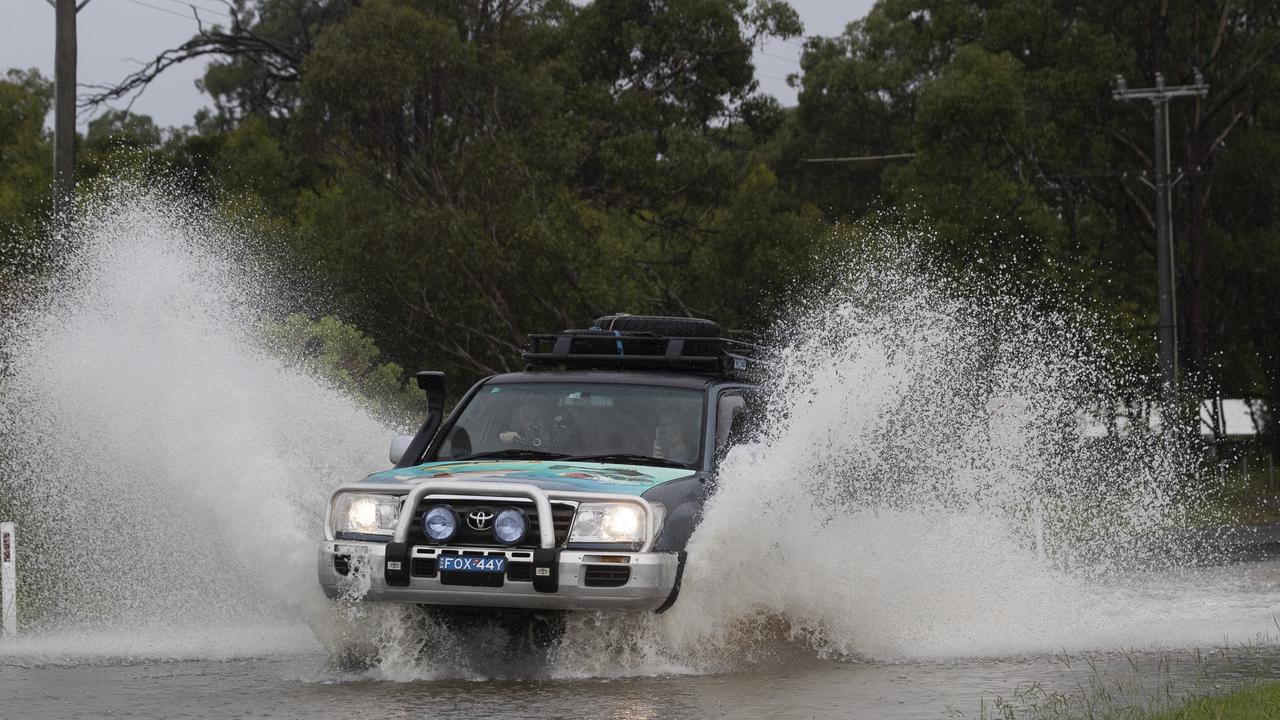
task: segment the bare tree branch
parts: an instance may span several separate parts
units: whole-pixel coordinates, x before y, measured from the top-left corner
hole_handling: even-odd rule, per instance
[[[231,15],[231,27],[227,31],[216,25],[207,28],[196,9],[192,8],[198,27],[197,35],[176,48],[166,50],[116,84],[96,84],[84,86],[97,91],[82,97],[79,103],[82,107],[96,106],[131,95],[136,97],[160,74],[170,67],[194,59],[210,55],[250,57],[260,63],[270,79],[287,83],[299,82],[301,75],[302,54],[253,32],[244,23],[235,7],[228,5]]]

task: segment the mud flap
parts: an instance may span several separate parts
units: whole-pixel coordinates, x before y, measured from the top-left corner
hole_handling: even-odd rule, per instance
[[[533,551],[533,578],[532,583],[535,591],[545,593],[554,593],[558,591],[558,571],[560,550],[556,548],[540,548]]]
[[[409,554],[410,548],[407,543],[397,542],[390,542],[386,544],[385,555],[384,578],[387,586],[400,587],[408,586],[410,581],[410,561]]]
[[[665,602],[654,611],[657,615],[663,613],[672,607],[676,601],[681,587],[683,572],[685,567],[687,556],[687,552],[682,550],[677,553],[678,562],[675,580],[672,590]]]

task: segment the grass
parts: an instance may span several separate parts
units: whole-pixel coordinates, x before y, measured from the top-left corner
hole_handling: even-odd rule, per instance
[[[1202,652],[1149,654],[1127,652],[1056,656],[1055,661],[1065,671],[1058,679],[1018,684],[1011,696],[984,695],[974,715],[953,707],[951,717],[994,720],[1280,720],[1280,683],[1276,682],[1280,656],[1272,640],[1259,638],[1260,644],[1251,643]]]
[[[1210,506],[1206,509],[1211,517],[1203,518],[1212,522],[1235,523],[1261,523],[1280,522],[1280,458],[1271,458],[1271,450],[1254,442],[1243,443],[1223,443],[1213,459],[1208,459],[1211,473],[1204,480],[1213,490],[1210,495]],[[1215,473],[1210,467],[1214,465],[1218,466]]]
[[[1266,684],[1246,688],[1222,696],[1197,699],[1178,709],[1149,715],[1147,720],[1275,720],[1280,717],[1280,684]]]

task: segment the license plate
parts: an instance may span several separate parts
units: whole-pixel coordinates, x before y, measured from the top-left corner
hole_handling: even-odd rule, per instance
[[[505,571],[506,557],[482,557],[443,555],[438,558],[438,569],[443,572],[495,573],[501,573]]]

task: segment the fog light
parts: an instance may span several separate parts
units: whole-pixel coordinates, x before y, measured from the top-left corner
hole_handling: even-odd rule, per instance
[[[436,542],[446,542],[457,534],[459,527],[458,515],[451,507],[444,505],[437,505],[426,510],[423,515],[422,528],[427,537]]]
[[[499,541],[509,545],[514,545],[523,540],[528,530],[529,524],[527,517],[522,510],[515,508],[507,508],[498,512],[495,518],[493,527],[495,536]]]

